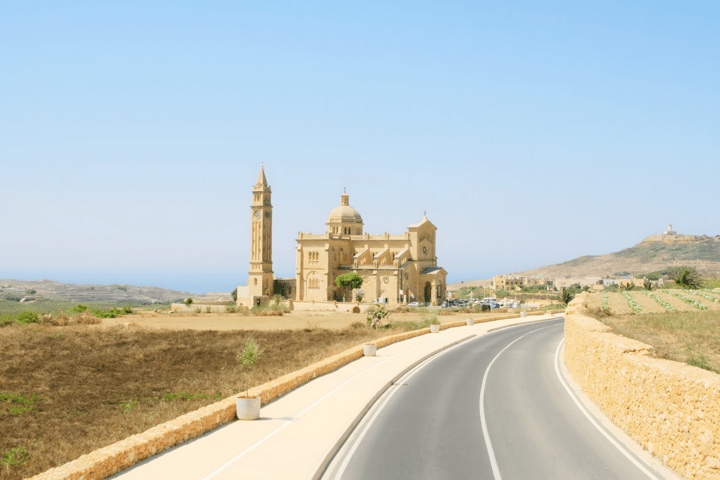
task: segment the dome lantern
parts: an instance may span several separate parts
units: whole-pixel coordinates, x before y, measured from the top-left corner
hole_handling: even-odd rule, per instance
[[[329,215],[326,222],[327,232],[339,235],[362,235],[363,221],[361,216],[358,211],[349,205],[349,196],[345,191],[341,196],[341,205],[335,208]]]

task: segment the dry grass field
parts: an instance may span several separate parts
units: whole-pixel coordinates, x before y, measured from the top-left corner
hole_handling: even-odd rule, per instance
[[[419,322],[427,323],[429,313],[397,313],[389,316],[395,327],[389,330],[368,330],[356,324],[365,321],[365,314],[339,314],[319,312],[294,312],[276,317],[257,317],[238,314],[215,314],[171,315],[146,312],[112,319],[103,319],[102,324],[72,326],[12,325],[0,329],[0,454],[0,478],[20,479],[65,463],[92,451],[243,390],[244,376],[235,359],[238,348],[253,337],[263,350],[262,357],[250,376],[250,386],[259,385],[371,339],[420,327]],[[438,317],[442,323],[472,317],[479,321],[493,315],[463,313]]]
[[[683,290],[672,291],[698,301],[698,305],[706,306],[706,309],[701,309],[671,295],[660,291],[651,292],[676,310],[669,311],[640,291],[630,291],[631,296],[642,309],[637,313],[633,313],[626,299],[619,293],[608,293],[609,311],[602,309],[602,293],[590,294],[588,301],[588,307],[592,316],[609,326],[618,334],[641,341],[654,347],[654,355],[658,357],[686,363],[720,373],[720,293],[700,292],[711,298],[718,298],[718,302],[692,294]]]
[[[131,322],[135,325],[148,328],[178,330],[186,329],[199,330],[293,330],[320,329],[341,330],[349,327],[355,322],[365,322],[365,314],[325,312],[292,311],[281,316],[263,316],[245,315],[241,313],[202,313],[174,314],[156,313],[152,311],[140,311],[136,314],[112,319],[104,319],[101,328],[107,328]],[[485,313],[452,313],[445,311],[435,310],[443,313],[437,318],[441,321],[456,321],[461,314],[465,318],[479,319],[486,317],[497,315],[497,312]],[[421,317],[426,316],[430,313],[416,310],[404,313],[392,313],[390,319],[394,322],[406,322],[419,321]]]

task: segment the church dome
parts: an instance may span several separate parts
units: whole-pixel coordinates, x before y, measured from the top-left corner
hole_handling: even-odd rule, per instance
[[[358,211],[349,205],[349,196],[345,192],[341,197],[341,205],[335,208],[329,215],[327,221],[328,224],[347,223],[356,223],[363,224],[362,218]]]

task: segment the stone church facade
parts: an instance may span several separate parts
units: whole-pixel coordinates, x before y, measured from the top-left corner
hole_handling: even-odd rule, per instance
[[[297,240],[296,255],[296,301],[323,301],[342,300],[343,290],[335,286],[335,277],[352,271],[363,278],[364,301],[371,301],[380,297],[388,298],[388,303],[428,302],[435,305],[445,297],[447,272],[437,265],[436,248],[436,228],[425,216],[419,223],[408,226],[408,231],[400,235],[370,235],[363,232],[364,223],[358,211],[349,205],[349,196],[346,192],[341,197],[340,205],[331,212],[326,221],[326,232],[322,234],[300,233]]]
[[[278,279],[272,276],[272,215],[271,190],[261,166],[260,176],[252,191],[253,199],[251,206],[251,252],[248,285],[238,287],[238,304],[248,306],[264,303],[277,292],[296,302],[331,302],[343,299],[343,290],[335,285],[335,277],[352,271],[363,278],[363,302],[385,297],[390,305],[418,301],[436,305],[445,298],[447,272],[437,265],[436,248],[436,227],[425,217],[418,223],[409,226],[406,233],[399,235],[370,235],[363,232],[364,223],[359,212],[350,206],[348,193],[342,193],[340,204],[327,217],[325,234],[299,233],[296,250],[296,279]]]

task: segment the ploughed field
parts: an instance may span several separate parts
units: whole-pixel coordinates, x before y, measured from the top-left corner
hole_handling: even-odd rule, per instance
[[[622,293],[593,293],[588,296],[588,307],[592,316],[612,328],[615,333],[635,339],[654,347],[653,355],[657,357],[682,362],[720,374],[720,292],[705,290],[635,290]]]
[[[393,326],[389,329],[371,330],[364,328],[365,315],[316,312],[291,312],[280,316],[258,317],[239,314],[211,314],[173,315],[145,312],[101,321],[100,325],[52,326],[35,324],[0,327],[0,478],[21,479],[75,459],[82,455],[244,390],[245,375],[236,361],[237,350],[249,339],[255,339],[263,352],[249,379],[249,387],[264,383],[374,338],[427,326],[433,313],[394,313],[388,317]],[[467,317],[482,321],[494,314],[463,313],[439,317],[440,322],[457,321]]]

